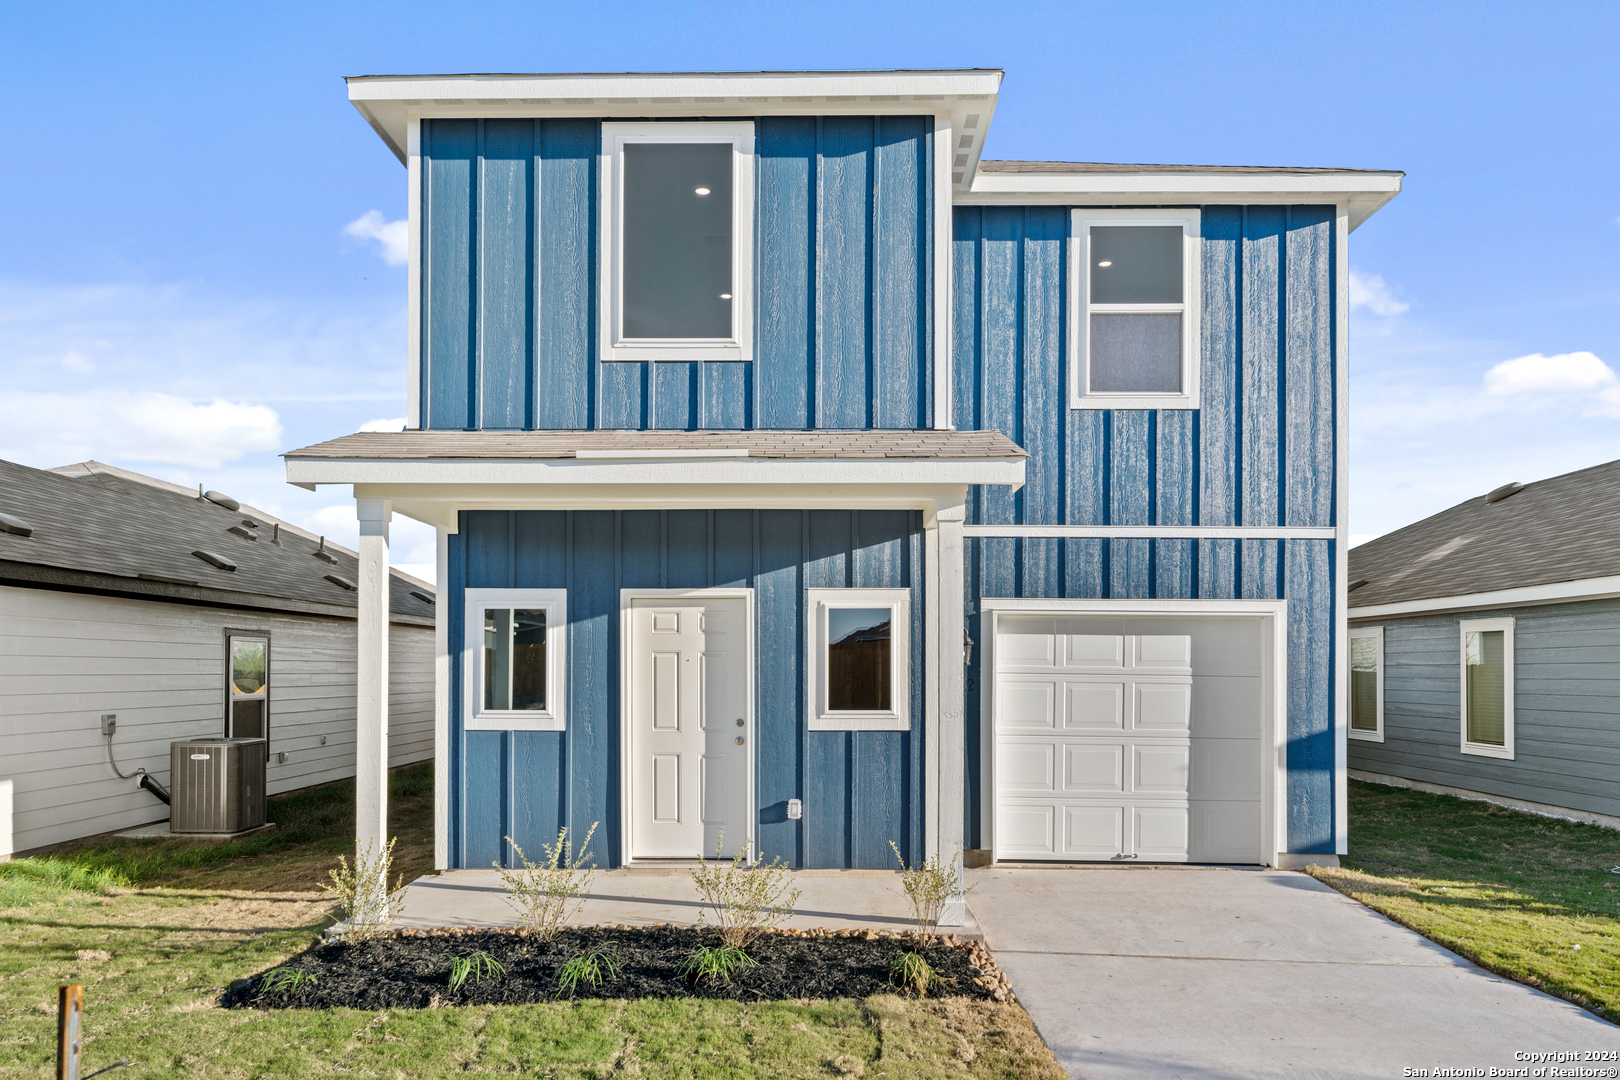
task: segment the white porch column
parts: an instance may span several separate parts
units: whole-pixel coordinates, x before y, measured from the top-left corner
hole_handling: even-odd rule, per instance
[[[963,528],[966,508],[961,502],[938,507],[939,653],[939,803],[938,852],[956,858],[959,884],[961,872],[960,855],[964,846],[965,780],[965,718],[963,645],[964,595],[964,565]],[[942,912],[941,925],[963,925],[966,917],[965,900],[959,890]]]
[[[356,779],[357,851],[364,852],[368,845],[374,855],[387,844],[387,796],[390,591],[389,544],[390,501],[382,498],[362,497],[356,499],[359,522]]]

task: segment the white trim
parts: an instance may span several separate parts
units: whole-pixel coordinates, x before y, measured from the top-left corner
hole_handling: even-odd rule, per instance
[[[434,655],[434,869],[448,869],[450,832],[449,801],[450,723],[450,690],[451,658],[449,644],[449,532],[436,528],[436,555]]]
[[[1347,674],[1352,671],[1353,659],[1353,643],[1360,639],[1371,639],[1376,641],[1375,684],[1375,728],[1371,731],[1361,730],[1348,726],[1347,737],[1359,740],[1381,743],[1386,740],[1384,723],[1385,711],[1384,691],[1385,685],[1384,627],[1352,627],[1348,632],[1343,669]],[[1346,718],[1353,721],[1353,713]]]
[[[407,218],[408,269],[407,274],[407,358],[406,427],[419,430],[423,425],[423,412],[421,396],[421,286],[422,278],[421,255],[421,186],[423,174],[421,166],[420,121],[414,117],[407,122],[408,213]]]
[[[755,689],[758,648],[756,639],[755,592],[750,586],[682,589],[629,588],[620,589],[619,616],[620,660],[620,848],[623,866],[635,865],[632,829],[633,740],[632,693],[632,622],[629,613],[635,600],[691,597],[740,598],[745,601],[745,639],[750,653],[745,664],[745,737],[747,802],[742,819],[751,825],[757,821],[755,779],[755,763],[757,759],[755,711]],[[757,836],[750,826],[747,863],[753,864],[758,856]],[[666,860],[642,859],[641,864],[658,864]]]
[[[806,685],[806,714],[810,731],[910,731],[911,654],[909,641],[911,588],[864,589],[860,588],[807,588],[806,593],[807,648],[806,669],[811,676]],[[890,710],[870,711],[831,711],[828,707],[828,617],[832,608],[886,608],[890,610],[891,662]]]
[[[1335,425],[1334,444],[1335,471],[1332,521],[1336,522],[1334,552],[1334,614],[1332,630],[1336,640],[1347,628],[1348,593],[1349,505],[1348,405],[1349,309],[1349,274],[1348,235],[1352,225],[1345,207],[1339,206],[1335,218],[1335,249],[1334,336]],[[1334,820],[1335,852],[1340,855],[1348,854],[1348,785],[1349,677],[1342,665],[1337,665],[1333,687],[1334,769]],[[1380,674],[1380,709],[1382,705],[1382,678]]]
[[[1332,527],[1203,526],[1067,525],[965,525],[964,535],[970,537],[1044,537],[1111,538],[1202,539],[1337,539],[1337,530]]]
[[[980,633],[981,663],[980,722],[981,762],[981,841],[996,859],[994,828],[995,647],[1000,617],[1005,614],[1106,615],[1125,617],[1172,617],[1176,616],[1259,617],[1263,619],[1261,679],[1265,692],[1263,706],[1271,716],[1269,747],[1262,738],[1261,802],[1262,810],[1259,862],[1276,867],[1288,850],[1286,831],[1287,768],[1287,600],[1079,600],[992,598],[981,599]]]
[[[1487,619],[1459,620],[1460,674],[1460,749],[1463,754],[1511,760],[1515,757],[1514,705],[1515,701],[1515,621],[1511,616]],[[1469,632],[1487,632],[1501,631],[1503,635],[1503,712],[1504,732],[1503,743],[1501,746],[1472,742],[1468,738],[1467,636]]]
[[[751,361],[753,357],[754,311],[753,303],[754,125],[751,121],[680,123],[602,123],[600,158],[601,183],[600,332],[601,361]],[[619,164],[625,145],[632,143],[730,144],[733,148],[733,266],[732,335],[729,339],[629,339],[622,336],[622,171]]]
[[[1348,617],[1353,620],[1412,614],[1526,606],[1613,598],[1620,595],[1620,576],[1606,576],[1484,592],[1414,600],[1349,608]]]
[[[941,703],[940,697],[942,658],[940,643],[948,638],[953,625],[964,624],[960,616],[953,620],[944,617],[940,607],[941,581],[940,526],[937,514],[928,516],[924,522],[924,709],[923,727],[924,773],[924,852],[930,854],[939,852],[941,792],[940,787],[941,752],[940,743]]]
[[[566,589],[543,589],[470,588],[464,590],[465,613],[463,633],[464,730],[530,731],[566,731],[566,659],[568,628]],[[547,708],[542,710],[483,710],[483,635],[481,631],[484,610],[497,608],[537,609],[546,611],[546,684]]]
[[[950,114],[935,114],[934,119],[934,221],[933,236],[934,312],[932,372],[934,380],[933,427],[938,430],[955,430],[952,412],[953,366],[952,312],[954,303],[953,286],[953,219],[951,171],[953,132]],[[975,141],[982,148],[983,141],[981,137]]]
[[[1143,209],[1076,209],[1072,211],[1069,245],[1069,341],[1068,358],[1069,406],[1073,409],[1198,409],[1200,397],[1201,210],[1195,209]],[[1137,393],[1092,392],[1087,381],[1090,316],[1094,311],[1099,314],[1174,313],[1181,316],[1181,391],[1174,393],[1141,392]],[[1089,285],[1091,260],[1088,252],[1091,226],[1162,226],[1178,224],[1183,227],[1183,301],[1179,304],[1091,304]]]

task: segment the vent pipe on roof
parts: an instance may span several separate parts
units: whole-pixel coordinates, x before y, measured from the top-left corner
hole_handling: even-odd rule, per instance
[[[1511,482],[1493,490],[1485,496],[1485,503],[1492,504],[1502,501],[1520,491],[1525,486],[1518,482]]]
[[[273,524],[273,530],[271,542],[273,544],[280,545],[280,523]]]
[[[323,534],[320,538],[318,550],[313,555],[318,559],[329,564],[335,564],[337,559],[325,550],[325,539]]]

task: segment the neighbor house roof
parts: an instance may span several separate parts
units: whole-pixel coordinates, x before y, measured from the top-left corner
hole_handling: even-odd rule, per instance
[[[358,560],[355,553],[244,505],[234,510],[178,486],[92,462],[46,471],[0,460],[0,513],[10,518],[0,530],[0,583],[76,589],[151,599],[354,617],[357,607]],[[391,606],[395,620],[430,625],[434,616],[433,586],[395,570],[391,582]]]
[[[999,431],[966,431],[874,429],[870,430],[740,430],[714,431],[616,430],[503,432],[434,430],[358,433],[286,453],[287,459],[354,459],[410,461],[441,460],[552,460],[606,458],[624,459],[715,456],[796,460],[937,459],[973,460],[1023,458],[1029,455]]]
[[[1423,520],[1353,548],[1349,553],[1350,617],[1397,613],[1391,606],[1434,607],[1483,606],[1463,599],[1487,594],[1492,606],[1512,606],[1514,602],[1541,602],[1584,595],[1581,590],[1548,588],[1559,584],[1620,576],[1620,460],[1527,484],[1493,502],[1479,495]]]

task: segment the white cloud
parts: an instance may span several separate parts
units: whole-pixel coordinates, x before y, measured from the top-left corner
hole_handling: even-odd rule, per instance
[[[1363,307],[1376,316],[1391,317],[1402,315],[1410,309],[1410,304],[1397,299],[1380,275],[1363,275],[1351,269],[1349,277],[1349,303],[1352,311]]]
[[[60,363],[62,369],[82,374],[91,373],[95,368],[95,364],[80,352],[70,350],[61,358]]]
[[[364,422],[359,428],[359,432],[396,432],[404,429],[406,422],[404,417],[398,418],[376,419]]]
[[[246,454],[278,449],[283,429],[275,410],[267,406],[238,403],[217,398],[205,404],[164,393],[98,390],[80,394],[54,392],[0,391],[0,416],[6,417],[5,434],[0,437],[0,457],[12,460],[45,458],[58,464],[96,458],[212,469]]]
[[[1613,369],[1593,353],[1584,351],[1546,356],[1538,352],[1499,363],[1485,374],[1486,392],[1495,395],[1546,394],[1597,390],[1617,384],[1617,376]]]
[[[380,211],[370,210],[345,226],[343,234],[357,239],[375,241],[378,246],[377,254],[390,266],[404,265],[408,260],[408,224],[406,220],[388,221]]]

